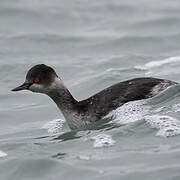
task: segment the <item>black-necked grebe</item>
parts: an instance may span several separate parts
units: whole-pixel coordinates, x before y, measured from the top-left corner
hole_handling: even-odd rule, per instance
[[[128,102],[137,100],[146,99],[154,96],[168,87],[178,83],[171,81],[163,79],[151,78],[139,78],[133,79],[119,83],[107,88],[83,101],[79,101],[75,100],[60,78],[59,78],[54,70],[50,67],[43,64],[39,64],[31,68],[27,73],[25,83],[11,91],[29,90],[33,92],[42,93],[47,94],[56,103],[58,107],[62,112],[68,124],[71,129],[78,129],[94,122],[100,119],[105,116],[111,111]]]

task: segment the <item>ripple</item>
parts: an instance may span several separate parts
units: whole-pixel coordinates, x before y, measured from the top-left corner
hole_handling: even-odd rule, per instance
[[[176,103],[178,104],[174,104],[171,108],[172,111],[175,112],[180,112],[180,103]]]

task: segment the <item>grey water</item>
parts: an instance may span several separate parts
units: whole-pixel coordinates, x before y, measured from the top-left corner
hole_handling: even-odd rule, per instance
[[[28,69],[39,62],[52,66],[63,80],[75,98],[81,100],[86,98],[111,85],[124,80],[137,77],[151,76],[180,82],[180,1],[176,0],[171,1],[167,0],[140,0],[136,1],[126,0],[103,0],[99,1],[77,0],[72,1],[58,0],[0,0],[0,119],[0,180],[57,180],[61,179],[94,180],[108,179],[115,180],[137,180],[141,179],[152,180],[180,180],[180,88],[176,86],[168,89],[158,96],[147,101],[133,102],[125,105],[114,111],[114,118],[111,122],[100,128],[75,132],[70,130],[62,115],[51,100],[43,95],[26,92],[13,93],[10,90],[23,82]]]

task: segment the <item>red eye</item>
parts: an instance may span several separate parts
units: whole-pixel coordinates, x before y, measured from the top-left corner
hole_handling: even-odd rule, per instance
[[[37,77],[35,78],[34,79],[34,83],[38,83],[40,80],[41,79]]]

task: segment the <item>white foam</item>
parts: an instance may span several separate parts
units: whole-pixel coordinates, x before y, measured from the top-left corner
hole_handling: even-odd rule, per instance
[[[57,119],[53,120],[45,124],[42,128],[43,129],[47,129],[48,131],[48,133],[52,134],[56,134],[60,132],[62,129],[64,125],[65,121],[66,120],[60,119]]]
[[[113,122],[117,123],[122,125],[130,123],[135,122],[142,119],[147,114],[150,112],[150,106],[145,105],[145,101],[143,100],[139,101],[135,101],[129,102],[121,106],[115,110],[110,113],[106,116],[107,118],[113,116],[114,118]]]
[[[162,115],[158,113],[162,113],[168,109],[164,107],[164,106],[160,108],[154,109],[149,105],[147,105],[145,100],[140,100],[142,101],[135,101],[127,103],[120,107],[110,113],[107,117],[113,117],[112,123],[113,122],[123,125],[126,124],[135,122],[141,120],[145,120],[145,122],[149,124],[151,128],[154,128],[158,130],[157,134],[155,135],[159,136],[168,137],[178,135],[180,135],[180,121],[177,119],[173,117],[167,115],[169,111],[168,111],[166,115]],[[180,104],[176,104],[173,106],[169,108],[173,110],[173,111],[178,112],[180,111]]]
[[[180,121],[170,116],[160,115],[154,115],[150,116],[145,116],[145,121],[153,128],[159,129],[159,130],[156,135],[159,136],[168,137],[178,135],[180,135]]]
[[[7,156],[8,154],[0,150],[0,158]]]
[[[115,142],[110,135],[104,134],[99,134],[95,136],[90,139],[94,140],[93,147],[97,148],[106,147],[112,146],[116,143]]]
[[[137,69],[142,70],[147,70],[152,68],[159,67],[163,65],[177,62],[180,62],[180,56],[174,56],[176,57],[171,57],[163,60],[151,61],[143,65],[138,65],[133,68]]]

